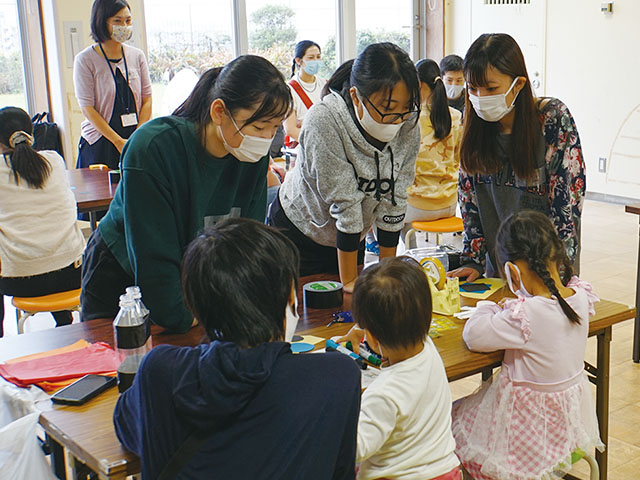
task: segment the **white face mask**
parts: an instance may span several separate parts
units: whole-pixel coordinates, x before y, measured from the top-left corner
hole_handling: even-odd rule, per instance
[[[287,305],[285,312],[285,331],[284,342],[291,342],[293,338],[297,325],[299,318],[297,311],[298,302],[297,301],[297,295],[294,300],[294,305],[292,306]]]
[[[532,297],[533,295],[529,293],[522,282],[522,276],[520,271],[517,265],[510,262],[505,262],[504,268],[506,279],[510,290],[518,297]],[[520,279],[520,287],[516,290],[513,285],[513,283],[509,266],[513,267],[517,272]]]
[[[358,93],[358,97],[362,106],[363,113],[363,117],[361,120],[354,102],[354,110],[359,123],[368,134],[380,141],[386,143],[392,140],[396,135],[402,126],[404,122],[396,124],[382,124],[375,121],[368,111],[365,105],[362,97]]]
[[[133,27],[130,25],[112,25],[112,34],[111,36],[113,40],[119,43],[123,43],[127,41],[132,38],[133,32]]]
[[[239,147],[233,147],[229,145],[224,136],[220,126],[218,126],[219,133],[223,141],[223,143],[227,151],[232,154],[235,158],[242,162],[255,163],[261,160],[268,152],[274,138],[264,138],[246,135],[242,133],[231,115],[229,113],[229,117],[240,134],[243,137]]]
[[[445,87],[447,98],[452,100],[457,98],[461,95],[464,90],[465,86],[463,85],[445,84]]]
[[[510,112],[514,108],[516,99],[519,93],[516,94],[510,107],[506,105],[506,97],[515,85],[519,77],[516,77],[513,81],[506,93],[487,96],[478,96],[471,94],[469,94],[470,101],[477,115],[482,119],[489,122],[497,122]]]

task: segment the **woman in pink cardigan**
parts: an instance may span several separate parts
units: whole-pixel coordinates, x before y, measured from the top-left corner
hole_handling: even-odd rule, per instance
[[[132,18],[129,5],[126,0],[95,0],[91,11],[91,36],[97,42],[76,55],[74,66],[74,84],[77,99],[85,119],[81,127],[81,135],[77,165],[79,169],[96,163],[108,165],[112,169],[118,169],[120,154],[125,143],[138,126],[149,120],[151,116],[152,94],[150,78],[146,58],[142,51],[125,43],[133,35]]]

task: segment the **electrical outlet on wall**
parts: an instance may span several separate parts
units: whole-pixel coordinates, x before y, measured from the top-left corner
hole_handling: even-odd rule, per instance
[[[606,166],[607,158],[605,157],[599,157],[598,166],[598,171],[601,173],[606,173]]]

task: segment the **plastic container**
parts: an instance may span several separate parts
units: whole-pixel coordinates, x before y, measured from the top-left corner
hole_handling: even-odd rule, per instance
[[[134,298],[128,294],[120,296],[120,310],[113,323],[116,350],[120,360],[120,364],[117,370],[118,388],[121,393],[130,387],[134,379],[144,355],[150,351],[152,347],[148,309],[146,315],[140,306],[144,307],[140,299]]]
[[[450,270],[449,269],[449,255],[447,251],[443,248],[439,246],[435,246],[431,247],[424,247],[420,248],[410,249],[404,252],[404,255],[409,256],[413,258],[419,262],[426,258],[434,258],[439,260],[446,271]]]

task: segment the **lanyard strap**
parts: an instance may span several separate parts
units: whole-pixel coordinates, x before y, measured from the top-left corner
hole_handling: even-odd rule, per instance
[[[117,85],[116,77],[116,74],[112,68],[111,63],[108,58],[101,44],[99,42],[98,45],[106,61],[110,71],[111,72],[114,79],[114,83],[115,81]],[[124,62],[125,70],[127,85],[129,85],[129,81],[128,68],[126,58],[123,47],[121,45],[121,48],[122,58]]]
[[[112,69],[111,64],[101,44],[99,42],[98,45],[104,57],[109,69],[112,74],[114,80],[116,92],[116,97],[118,97],[118,85],[115,71]],[[121,92],[120,99],[122,105],[128,113],[130,108],[129,101],[129,95],[125,92]],[[121,45],[122,60],[123,58],[125,68],[126,80],[127,88],[129,88],[129,81],[128,68],[126,58],[123,47]],[[126,104],[124,103],[126,98]],[[115,68],[117,69],[117,65]]]

